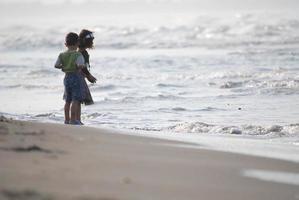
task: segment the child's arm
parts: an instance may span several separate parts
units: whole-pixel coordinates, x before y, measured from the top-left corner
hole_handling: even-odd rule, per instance
[[[82,70],[85,66],[84,57],[81,55],[77,57],[76,62],[77,68]]]
[[[93,76],[90,74],[87,76],[85,77],[87,78],[89,82],[94,83],[96,83],[97,79]]]
[[[94,83],[95,83],[97,79],[90,74],[91,73],[86,74],[85,71],[86,70],[88,71],[86,67],[84,57],[81,55],[77,58],[76,63],[78,68],[82,70],[82,71],[85,75],[89,82]]]
[[[60,58],[60,54],[57,59],[55,64],[55,68],[60,69],[62,69],[62,63]]]
[[[81,72],[84,67],[85,69],[85,66],[84,57],[80,54],[77,58],[75,62],[76,64],[77,70],[78,68]]]
[[[88,71],[87,67],[86,65],[83,69],[82,67],[82,71],[89,82],[94,83],[98,80]]]
[[[87,67],[88,63],[87,62],[85,66],[82,70],[82,72],[87,76],[91,75],[87,68],[88,66]]]

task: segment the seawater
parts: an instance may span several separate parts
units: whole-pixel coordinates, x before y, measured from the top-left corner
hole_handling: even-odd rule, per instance
[[[82,107],[82,118],[84,123],[91,126],[116,128],[129,130],[204,134],[233,134],[276,137],[299,137],[299,17],[284,14],[258,13],[245,13],[226,16],[204,15],[194,15],[175,22],[143,24],[130,22],[125,20],[118,24],[112,24],[93,21],[89,28],[95,31],[95,49],[90,50],[91,72],[99,81],[95,84],[89,84],[95,103],[94,105]],[[21,119],[63,123],[63,73],[53,67],[58,54],[63,48],[64,35],[69,31],[79,31],[80,27],[70,25],[63,28],[63,24],[55,23],[48,27],[31,24],[11,24],[1,28],[0,43],[1,58],[0,63],[0,114]]]

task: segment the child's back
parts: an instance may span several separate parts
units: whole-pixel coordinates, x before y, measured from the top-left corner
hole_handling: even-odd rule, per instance
[[[77,61],[81,59],[82,59],[82,54],[80,52],[69,50],[59,54],[59,59],[61,63],[62,70],[67,73],[68,72],[75,72],[79,69],[77,67],[78,63],[84,63],[84,61]]]
[[[81,124],[80,120],[80,116],[79,107],[83,97],[82,93],[80,71],[84,65],[84,59],[81,53],[77,52],[78,42],[78,35],[75,33],[69,33],[66,37],[66,41],[65,45],[67,46],[68,50],[59,54],[58,58],[56,62],[55,67],[56,68],[62,69],[63,72],[65,72],[64,82],[65,90],[64,94],[65,104],[65,123],[76,124]],[[69,112],[71,109],[71,117],[69,117]]]

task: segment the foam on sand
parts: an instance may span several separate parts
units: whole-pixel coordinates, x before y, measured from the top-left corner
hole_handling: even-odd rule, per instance
[[[286,172],[280,171],[261,170],[258,169],[245,169],[241,174],[246,177],[249,177],[258,179],[266,181],[281,183],[295,185],[299,185],[299,174],[297,173]]]

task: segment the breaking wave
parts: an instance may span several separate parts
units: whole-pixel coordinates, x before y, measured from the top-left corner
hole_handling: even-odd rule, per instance
[[[273,18],[273,16],[262,16],[251,14],[244,15],[238,15],[233,17],[229,20],[215,17],[213,18],[206,16],[197,17],[185,25],[169,25],[165,26],[149,27],[138,25],[111,26],[107,25],[99,25],[95,22],[93,27],[97,38],[96,42],[97,48],[110,49],[128,49],[132,48],[151,49],[164,48],[168,49],[177,48],[192,48],[196,47],[217,48],[227,48],[244,46],[279,45],[299,45],[299,19],[264,20],[268,18]],[[24,26],[12,26],[1,30],[0,41],[0,45],[1,49],[8,49],[12,50],[27,49],[54,48],[58,48],[63,46],[64,31],[57,27],[53,27],[49,29],[39,29],[33,26]]]
[[[188,123],[186,122],[187,123],[182,123],[166,128],[166,130],[175,131],[173,132],[182,133],[191,133],[202,134],[206,133],[211,134],[233,134],[240,135],[263,136],[282,137],[285,136],[298,136],[299,134],[299,124],[293,124],[281,126],[281,125],[264,126],[254,125],[227,126],[221,125],[216,125],[199,122]]]

